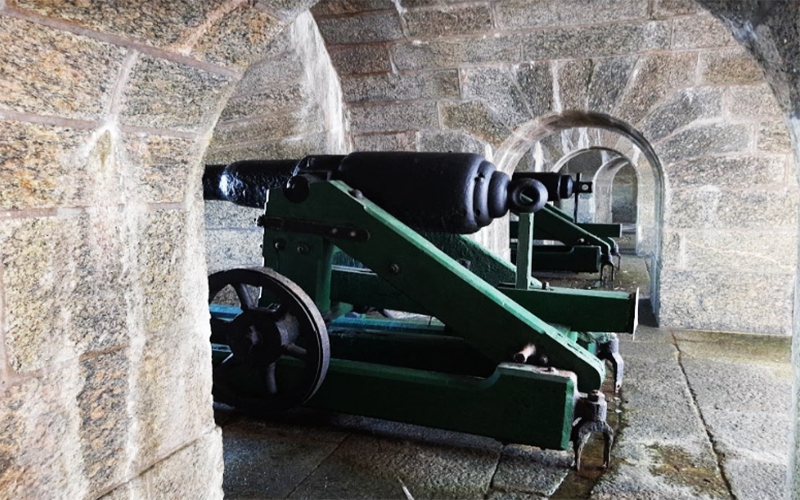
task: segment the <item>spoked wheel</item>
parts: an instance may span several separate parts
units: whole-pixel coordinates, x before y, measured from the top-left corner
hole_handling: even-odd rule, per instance
[[[311,398],[321,385],[327,372],[330,355],[329,339],[324,321],[313,301],[298,285],[271,269],[265,268],[224,270],[209,276],[209,303],[212,309],[211,340],[215,347],[215,354],[222,349],[231,353],[214,367],[214,399],[246,412],[258,414],[278,412],[297,407]],[[227,294],[227,305],[220,305]]]

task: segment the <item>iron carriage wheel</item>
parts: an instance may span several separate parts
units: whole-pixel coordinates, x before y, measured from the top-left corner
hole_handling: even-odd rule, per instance
[[[230,355],[214,367],[214,399],[251,414],[265,414],[287,410],[301,405],[310,399],[321,385],[327,372],[330,356],[330,346],[325,322],[313,301],[298,285],[270,268],[237,268],[209,275],[209,305],[214,304],[215,299],[227,286],[232,288],[239,303],[227,319],[211,316],[211,342],[229,347]],[[251,290],[257,290],[257,298],[252,295]]]

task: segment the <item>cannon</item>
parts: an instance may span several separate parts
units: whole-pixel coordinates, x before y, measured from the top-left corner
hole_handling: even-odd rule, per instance
[[[548,201],[558,201],[575,196],[575,213],[571,215],[555,206],[547,204],[534,220],[534,232],[537,240],[551,240],[560,242],[559,245],[533,244],[532,271],[544,271],[599,272],[602,282],[607,278],[614,279],[615,270],[621,266],[621,257],[618,244],[614,239],[621,237],[621,224],[611,224],[577,223],[579,194],[592,193],[592,183],[580,181],[580,173],[574,181],[571,176],[556,173],[518,172],[513,175],[514,180],[526,178],[538,180],[545,185],[548,191]],[[512,261],[516,260],[518,241],[519,221],[510,221],[511,255]]]
[[[588,433],[601,431],[606,439],[606,465],[613,433],[605,421],[604,385],[607,361],[613,367],[613,389],[621,386],[623,363],[618,351],[618,334],[635,332],[638,294],[548,288],[532,278],[523,258],[514,267],[466,237],[510,211],[523,215],[541,212],[550,194],[544,183],[532,178],[511,179],[479,155],[456,153],[355,153],[345,156],[321,155],[286,161],[253,161],[207,166],[203,181],[205,198],[266,208],[258,223],[264,230],[263,247],[264,267],[221,271],[208,277],[215,399],[257,416],[304,406],[453,430],[552,449],[574,448],[577,468]],[[407,312],[403,318],[366,314],[366,310]]]

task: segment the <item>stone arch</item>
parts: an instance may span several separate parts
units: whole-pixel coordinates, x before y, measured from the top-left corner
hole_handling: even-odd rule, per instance
[[[499,147],[495,156],[495,161],[499,168],[507,172],[513,171],[525,152],[543,140],[576,130],[589,130],[582,134],[585,139],[585,147],[575,150],[564,151],[565,156],[590,148],[598,148],[613,151],[628,159],[636,167],[640,191],[648,195],[640,197],[639,222],[637,226],[637,253],[650,257],[650,299],[657,318],[660,310],[661,302],[660,286],[662,255],[662,231],[664,218],[665,174],[659,157],[650,141],[638,130],[621,119],[601,113],[571,110],[563,113],[547,115],[521,125]]]
[[[95,498],[106,495],[200,498],[221,496],[222,475],[221,440],[212,415],[203,237],[203,205],[199,195],[204,153],[221,112],[248,67],[268,54],[271,40],[313,3],[306,0],[249,2],[237,0],[183,3],[58,3],[30,1],[0,2],[0,184],[0,419],[11,432],[4,444],[3,496],[47,498],[55,492],[70,498]],[[204,481],[173,479],[187,471]]]

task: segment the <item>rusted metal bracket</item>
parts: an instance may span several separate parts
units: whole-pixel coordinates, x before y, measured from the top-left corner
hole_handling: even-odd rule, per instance
[[[572,429],[571,438],[575,457],[574,466],[576,470],[580,470],[581,460],[583,449],[590,435],[595,432],[603,433],[604,443],[603,467],[607,469],[610,465],[610,453],[614,437],[614,432],[606,422],[607,412],[607,404],[604,393],[597,391],[592,391],[591,393],[577,400],[575,408],[575,422]]]

